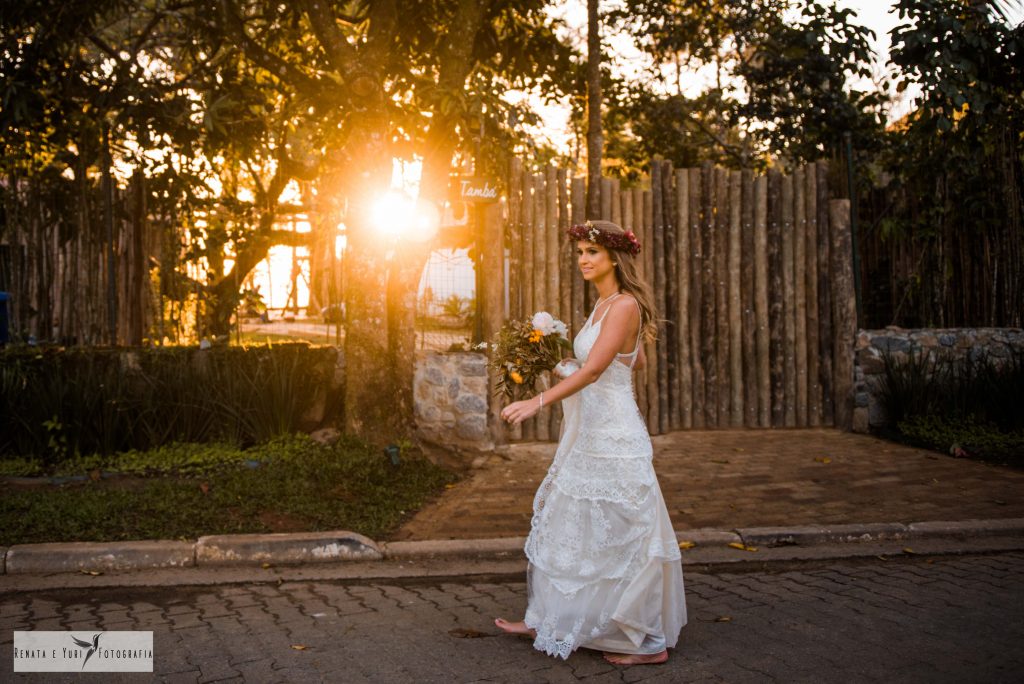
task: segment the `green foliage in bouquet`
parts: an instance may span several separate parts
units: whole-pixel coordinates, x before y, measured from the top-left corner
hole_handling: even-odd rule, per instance
[[[536,384],[541,374],[554,368],[563,357],[563,350],[571,350],[572,346],[565,334],[565,325],[547,315],[545,320],[538,314],[533,321],[508,321],[496,336],[490,365],[498,375],[497,392],[513,400],[519,400],[535,393]]]

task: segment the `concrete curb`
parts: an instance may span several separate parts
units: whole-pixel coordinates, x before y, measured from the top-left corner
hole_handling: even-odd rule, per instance
[[[907,526],[897,523],[872,523],[870,524],[844,524],[824,526],[769,527],[755,528],[740,528],[735,530],[745,544],[770,546],[793,545],[809,545],[829,543],[845,543],[905,539],[911,535]]]
[[[329,532],[216,535],[200,537],[194,546],[196,565],[223,565],[238,564],[326,562],[360,560],[381,560],[383,555],[376,542],[360,534],[346,531]]]
[[[148,568],[188,567],[194,565],[194,544],[189,542],[148,540],[113,543],[89,542],[27,544],[13,546],[6,550],[4,566],[6,574],[33,574],[90,571],[119,571]]]
[[[227,535],[203,536],[195,542],[153,540],[128,542],[86,542],[29,544],[0,547],[0,574],[15,575],[100,571],[130,571],[160,568],[278,565],[296,565],[358,561],[412,561],[433,559],[524,560],[524,537],[482,539],[376,542],[358,533],[347,531],[330,532]],[[677,541],[692,543],[696,549],[724,554],[744,553],[743,549],[730,548],[729,543],[768,548],[792,546],[811,547],[829,544],[857,544],[904,540],[925,540],[947,538],[1024,537],[1024,518],[1013,519],[851,524],[817,526],[757,527],[728,530],[708,528],[676,531]]]
[[[382,543],[384,559],[405,559],[431,557],[486,556],[490,557],[513,556],[523,556],[523,549],[526,541],[525,537],[500,538],[467,540],[440,540],[387,542]]]

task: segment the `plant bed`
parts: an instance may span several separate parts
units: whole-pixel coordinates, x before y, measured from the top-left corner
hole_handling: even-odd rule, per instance
[[[913,446],[934,450],[956,457],[973,458],[1024,468],[1024,432],[1004,432],[992,423],[980,422],[972,416],[965,418],[930,415],[917,415],[901,421],[895,430],[886,431],[882,436]]]
[[[879,400],[890,425],[874,430],[880,436],[913,446],[931,449],[956,457],[975,458],[1024,468],[1024,378],[1024,351],[1010,348],[1002,359],[980,354],[960,359],[924,352],[911,353],[899,359],[888,353],[883,354],[884,369],[879,390]]]
[[[5,479],[0,486],[0,545],[73,541],[118,541],[148,539],[190,539],[213,534],[353,530],[374,539],[386,538],[419,508],[440,494],[458,476],[430,462],[415,449],[405,448],[397,466],[379,450],[349,437],[332,446],[323,446],[303,435],[283,437],[244,451],[226,445],[190,444],[114,456],[108,459],[81,459],[77,465],[91,467],[84,480],[52,485],[37,476],[55,476],[37,469],[34,481]],[[69,475],[74,465],[69,462],[63,468]]]

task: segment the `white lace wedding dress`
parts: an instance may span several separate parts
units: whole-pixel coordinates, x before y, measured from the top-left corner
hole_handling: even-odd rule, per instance
[[[526,542],[528,597],[525,624],[536,631],[534,648],[566,659],[578,646],[629,654],[652,654],[674,646],[687,619],[679,548],[653,467],[651,440],[634,398],[631,372],[639,350],[639,338],[632,354],[619,354],[597,380],[563,402],[564,418],[555,458],[535,497],[530,533]],[[575,357],[584,363],[600,331],[601,320],[593,323],[594,312],[574,340]]]

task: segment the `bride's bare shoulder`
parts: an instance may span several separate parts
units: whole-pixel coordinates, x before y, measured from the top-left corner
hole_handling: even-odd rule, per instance
[[[619,311],[628,310],[638,314],[639,314],[639,302],[632,294],[624,293],[613,302],[613,306],[618,308]]]

